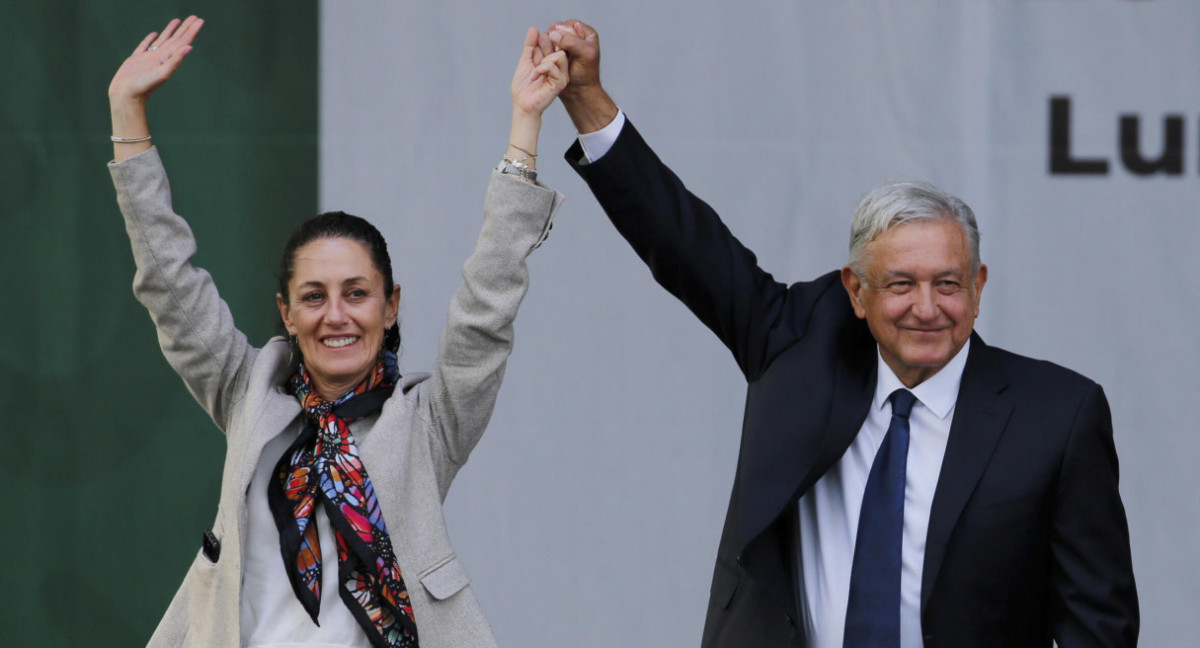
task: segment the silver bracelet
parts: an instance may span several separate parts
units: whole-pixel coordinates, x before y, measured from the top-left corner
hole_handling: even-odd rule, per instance
[[[110,136],[110,140],[115,143],[135,143],[147,141],[151,140],[151,136],[147,135],[143,137],[135,138],[126,138],[120,137],[113,135],[115,136]]]

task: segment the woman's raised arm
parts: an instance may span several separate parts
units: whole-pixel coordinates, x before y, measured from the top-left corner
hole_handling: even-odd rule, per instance
[[[512,127],[503,172],[492,172],[484,207],[484,222],[474,251],[463,267],[463,282],[452,300],[433,372],[431,396],[427,401],[433,427],[439,487],[444,495],[459,466],[464,464],[490,419],[514,338],[513,321],[530,282],[526,258],[546,237],[554,214],[563,200],[560,194],[534,181],[535,156],[543,112],[568,82],[566,52],[552,52],[549,40],[530,27],[526,35],[511,88],[513,111]]]
[[[172,19],[160,34],[153,32],[146,36],[119,68],[109,86],[109,95],[112,120],[112,136],[114,148],[114,160],[118,162],[150,148],[151,144],[145,109],[146,100],[160,86],[167,81],[192,49],[191,43],[203,24],[203,20],[193,15],[184,20]]]

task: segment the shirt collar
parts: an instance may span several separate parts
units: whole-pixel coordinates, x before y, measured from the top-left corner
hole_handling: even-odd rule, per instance
[[[956,401],[971,343],[969,338],[958,353],[940,370],[932,376],[910,390],[918,400],[923,405],[940,419],[945,419],[952,411]],[[882,409],[895,389],[906,388],[883,359],[877,347],[877,372],[878,378],[873,403],[875,409]]]

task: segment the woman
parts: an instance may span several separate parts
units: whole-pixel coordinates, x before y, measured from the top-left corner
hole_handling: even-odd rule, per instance
[[[278,337],[255,349],[235,327],[208,274],[189,263],[195,244],[185,220],[173,213],[165,171],[150,141],[144,102],[181,64],[203,22],[194,16],[147,36],[118,70],[110,86],[115,161],[109,164],[136,261],[135,292],[154,320],[164,354],[228,439],[220,502],[214,526],[149,644],[153,646],[493,646],[495,642],[448,539],[440,505],[452,480],[481,435],[490,415],[512,343],[512,322],[529,281],[524,259],[544,238],[562,196],[533,181],[541,114],[566,83],[566,60],[531,28],[512,83],[513,117],[509,151],[488,186],[483,228],[475,251],[463,267],[464,282],[453,298],[433,374],[399,374],[396,369],[398,285],[393,284],[386,244],[372,225],[341,213],[323,214],[301,225],[285,248],[277,305],[290,338]]]

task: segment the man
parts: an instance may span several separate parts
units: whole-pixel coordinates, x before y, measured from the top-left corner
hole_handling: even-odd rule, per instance
[[[975,217],[963,202],[921,182],[887,185],[866,196],[855,215],[848,266],[808,282],[784,286],[758,267],[754,255],[737,241],[710,207],[690,193],[645,143],[600,85],[598,34],[585,24],[570,21],[553,25],[546,36],[570,56],[570,83],[560,97],[581,136],[566,158],[587,183],[614,224],[664,287],[686,304],[732,351],[749,384],[738,467],[713,578],[702,645],[711,647],[1014,646],[1136,646],[1138,609],[1108,405],[1099,385],[1069,370],[987,346],[972,329],[989,271],[980,261]]]

